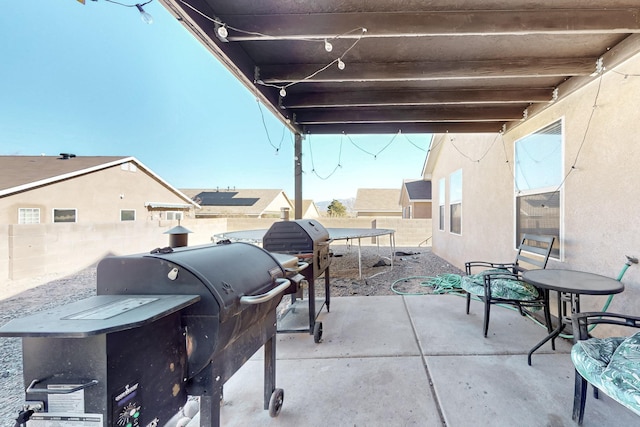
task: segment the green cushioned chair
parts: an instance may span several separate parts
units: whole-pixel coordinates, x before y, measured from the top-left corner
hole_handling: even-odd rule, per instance
[[[554,236],[543,236],[524,233],[514,263],[499,263],[483,261],[471,261],[465,263],[466,275],[461,278],[461,288],[466,291],[466,313],[469,315],[471,296],[474,295],[484,302],[484,311],[483,334],[487,337],[490,314],[490,305],[495,304],[505,304],[515,306],[522,316],[531,311],[543,309],[546,324],[550,333],[552,329],[551,318],[548,303],[548,290],[539,289],[521,280],[521,274],[531,266],[535,268],[545,268],[550,255],[554,240]],[[486,268],[483,272],[472,273],[476,268]]]
[[[573,419],[581,425],[583,421],[586,399],[587,383],[593,384],[594,389],[594,395],[597,399],[599,390],[640,416],[640,331],[628,337],[590,338],[588,329],[590,325],[603,323],[640,328],[640,317],[612,313],[598,312],[587,312],[574,315],[572,319],[575,342],[571,352],[571,358],[575,368],[575,386],[574,390]]]

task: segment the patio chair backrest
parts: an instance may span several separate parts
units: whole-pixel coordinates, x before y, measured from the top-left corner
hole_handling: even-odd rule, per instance
[[[528,270],[521,265],[523,263],[542,269],[546,268],[555,238],[554,236],[548,236],[529,234],[525,233],[520,244],[515,263],[516,265],[515,269],[519,272],[522,272]]]

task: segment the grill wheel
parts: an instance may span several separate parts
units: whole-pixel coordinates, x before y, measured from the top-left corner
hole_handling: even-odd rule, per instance
[[[270,399],[269,404],[269,415],[273,418],[278,416],[281,410],[283,404],[284,396],[284,390],[280,388],[276,388],[273,392]]]

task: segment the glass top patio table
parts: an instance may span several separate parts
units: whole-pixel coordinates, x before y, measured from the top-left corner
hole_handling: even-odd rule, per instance
[[[612,278],[592,273],[570,270],[548,269],[526,271],[523,275],[523,279],[527,282],[541,288],[561,292],[577,294],[600,295],[606,295],[619,293],[624,290],[624,285],[620,282]]]
[[[558,314],[559,318],[558,327],[529,351],[527,364],[531,365],[531,354],[549,340],[555,340],[562,332],[565,327],[571,325],[571,315],[580,312],[580,295],[608,295],[620,293],[624,290],[624,285],[618,280],[592,273],[570,270],[548,269],[540,269],[536,270],[530,270],[523,273],[523,280],[542,289],[556,291],[558,295]],[[567,310],[567,302],[570,302],[570,311]]]

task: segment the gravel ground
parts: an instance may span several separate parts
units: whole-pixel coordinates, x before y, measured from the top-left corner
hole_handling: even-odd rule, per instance
[[[362,276],[359,278],[358,259],[358,250],[357,246],[331,245],[332,259],[330,268],[331,290],[331,297],[397,295],[391,288],[392,283],[397,291],[405,293],[430,293],[430,288],[421,285],[427,278],[446,273],[461,273],[461,271],[433,254],[429,247],[397,247],[392,268],[391,263],[391,250],[387,247],[362,246],[361,251]],[[0,288],[0,326],[14,318],[21,317],[95,295],[96,272],[93,266],[75,274],[64,277],[51,276],[4,283]],[[24,389],[22,375],[21,338],[0,338],[2,357],[0,361],[0,427],[14,427],[17,414],[24,400]],[[317,285],[320,291],[324,288]]]

